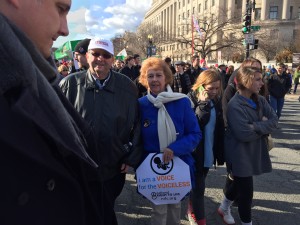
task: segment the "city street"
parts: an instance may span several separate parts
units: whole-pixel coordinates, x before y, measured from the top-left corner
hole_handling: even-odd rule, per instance
[[[273,166],[273,172],[255,177],[254,182],[254,196],[252,213],[253,225],[293,225],[300,224],[300,119],[300,103],[298,100],[299,95],[287,95],[278,130],[272,134],[275,146],[270,153]],[[134,179],[134,173],[127,174],[126,184],[122,193],[116,203],[116,209],[119,225],[150,225],[150,219],[151,209],[149,201],[136,192],[136,183]],[[218,167],[217,170],[211,170],[208,175],[207,182],[206,197],[205,202],[206,206],[207,224],[212,225],[224,224],[216,212],[223,195],[222,189],[225,181],[226,171],[224,167]],[[189,223],[186,217],[186,210],[187,200],[182,201],[182,214],[181,216],[183,225],[188,225]],[[232,212],[236,220],[236,224],[241,224],[238,215],[237,208],[233,207]]]

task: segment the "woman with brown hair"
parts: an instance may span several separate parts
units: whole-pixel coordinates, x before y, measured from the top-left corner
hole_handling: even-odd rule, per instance
[[[260,91],[264,84],[262,80],[262,75],[261,70],[256,67],[250,67],[244,66],[239,68],[236,75],[237,87],[237,91],[228,104],[226,116],[228,124],[225,135],[225,159],[228,172],[233,176],[233,183],[226,189],[224,198],[218,210],[219,215],[221,216],[226,224],[236,224],[231,214],[230,208],[234,199],[239,195],[238,206],[239,215],[243,225],[252,225],[251,214],[251,207],[253,196],[253,176],[264,173],[271,172],[272,168],[267,145],[267,136],[277,128],[278,119],[274,111],[264,97],[259,94]]]

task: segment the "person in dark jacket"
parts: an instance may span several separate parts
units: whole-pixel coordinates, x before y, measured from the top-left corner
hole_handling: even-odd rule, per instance
[[[202,71],[201,67],[200,66],[200,60],[198,55],[194,55],[192,58],[192,62],[191,75],[193,79],[192,83],[193,85]]]
[[[89,68],[87,72],[79,72],[67,77],[60,82],[60,87],[71,103],[87,122],[93,130],[96,136],[97,150],[100,155],[101,171],[100,175],[104,185],[104,190],[108,197],[104,203],[107,207],[105,209],[113,209],[115,201],[121,192],[125,182],[125,176],[129,166],[136,167],[140,162],[142,155],[142,147],[140,135],[140,130],[138,110],[138,99],[137,90],[134,84],[128,77],[116,72],[111,69],[114,59],[113,55],[114,53],[113,46],[111,41],[99,38],[95,38],[90,41],[87,54],[87,60],[89,64]],[[105,224],[113,225],[117,223],[115,213],[111,214],[105,212]]]
[[[189,74],[185,73],[184,70],[185,63],[182,61],[177,61],[176,63],[175,61],[175,66],[176,72],[174,76],[174,82],[173,80],[172,90],[175,92],[186,94],[191,90],[192,84]]]
[[[125,62],[126,63],[125,67],[124,67],[118,72],[125,75],[133,81],[139,76],[139,72],[135,67],[135,61],[133,56],[130,55],[126,57]]]
[[[188,95],[194,104],[195,113],[198,118],[199,125],[202,132],[202,137],[201,141],[193,153],[194,158],[196,162],[196,170],[195,175],[196,184],[191,193],[188,211],[188,217],[191,224],[202,225],[206,225],[204,201],[205,181],[210,168],[214,165],[224,165],[224,124],[221,100],[222,88],[221,78],[218,71],[211,69],[202,72],[198,77],[195,84],[193,85],[192,90]]]
[[[0,47],[1,51],[0,64],[0,147],[1,151],[0,164],[0,175],[1,179],[0,194],[1,224],[10,225],[54,225],[70,224],[75,225],[103,225],[100,204],[95,201],[102,194],[101,185],[97,172],[99,164],[92,131],[64,96],[58,86],[59,76],[51,56],[51,48],[54,38],[68,35],[68,30],[66,17],[71,6],[71,1],[61,0],[47,0],[43,1],[29,0],[27,1],[0,1]]]
[[[284,106],[284,98],[285,96],[289,91],[292,85],[290,79],[286,73],[285,70],[285,66],[284,64],[280,64],[277,68],[277,73],[273,74],[271,74],[268,80],[268,85],[267,83],[269,94],[270,99],[270,104],[276,113],[278,117],[279,118],[280,118],[283,106]]]
[[[79,70],[87,70],[89,65],[88,65],[87,61],[86,56],[87,49],[90,41],[90,39],[85,39],[79,42],[78,42],[74,49],[74,59],[78,62],[78,66]]]

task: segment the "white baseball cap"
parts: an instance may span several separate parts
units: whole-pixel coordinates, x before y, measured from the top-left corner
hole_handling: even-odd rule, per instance
[[[91,39],[88,47],[88,50],[93,49],[102,49],[108,52],[113,55],[114,55],[114,50],[113,45],[111,41],[107,40],[106,40],[98,37],[94,37],[96,38]]]

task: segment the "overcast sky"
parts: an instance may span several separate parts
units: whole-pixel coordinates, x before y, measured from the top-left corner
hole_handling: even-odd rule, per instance
[[[55,43],[54,41],[54,47],[58,47],[67,41],[72,40],[77,40],[95,36],[100,36],[104,38],[109,39],[113,37],[117,34],[122,34],[125,30],[134,31],[142,21],[145,14],[150,8],[152,0],[73,0],[71,9],[68,15],[69,35],[68,37],[59,37]]]

